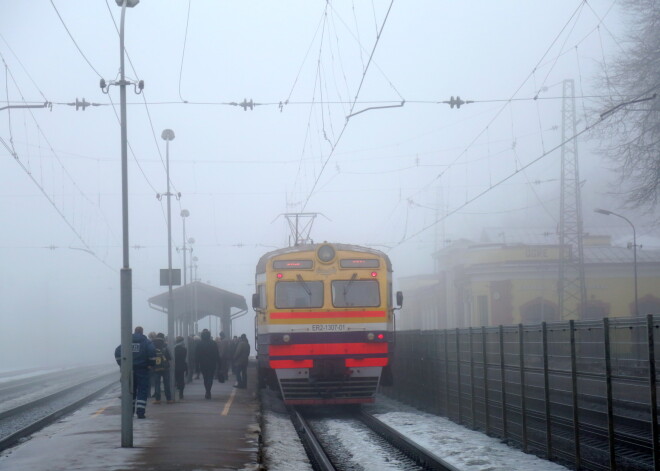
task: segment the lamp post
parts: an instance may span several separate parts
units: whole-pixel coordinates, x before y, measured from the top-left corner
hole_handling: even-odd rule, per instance
[[[595,209],[594,212],[605,215],[612,215],[620,218],[626,221],[631,227],[633,231],[633,253],[634,259],[633,263],[634,269],[634,304],[635,316],[639,318],[638,301],[638,287],[637,264],[637,256],[636,231],[634,226],[632,222],[627,218],[621,215],[608,210],[602,209]]]
[[[166,167],[167,189],[167,208],[168,230],[168,317],[168,339],[171,345],[174,343],[174,307],[172,281],[172,261],[171,238],[171,195],[170,188],[169,165],[169,144],[175,137],[174,132],[170,129],[165,129],[161,135],[162,139],[166,141]],[[175,391],[174,386],[173,375],[169,375],[170,391]],[[174,361],[171,370],[174,371],[175,366]]]
[[[120,23],[120,104],[121,136],[122,200],[123,252],[123,264],[120,272],[121,348],[121,447],[133,447],[133,401],[131,385],[133,381],[132,344],[132,275],[129,263],[128,211],[127,152],[127,119],[126,86],[124,60],[124,35],[125,13],[126,7],[133,7],[138,4],[140,0],[116,0],[117,5],[122,7]]]
[[[184,288],[187,283],[186,276],[186,254],[187,250],[186,245],[186,218],[190,216],[190,212],[186,209],[182,209],[180,214],[182,218],[183,226],[183,282]],[[187,349],[189,348],[188,344],[188,340],[189,332],[188,324],[186,321],[183,334],[185,336]],[[189,305],[188,301],[188,297],[186,293],[186,298],[185,307],[187,311]]]

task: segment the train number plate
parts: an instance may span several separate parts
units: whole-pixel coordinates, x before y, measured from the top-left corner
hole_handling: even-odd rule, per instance
[[[342,324],[312,324],[312,332],[338,332],[346,330],[346,325]]]

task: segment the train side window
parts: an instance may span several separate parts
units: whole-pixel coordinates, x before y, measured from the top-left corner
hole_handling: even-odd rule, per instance
[[[334,307],[375,307],[380,306],[380,298],[379,285],[376,280],[365,280],[361,281],[353,280],[336,280],[332,282],[332,298]]]
[[[278,282],[275,286],[275,307],[280,309],[285,308],[319,308],[323,306],[323,283],[320,281],[309,281],[297,282]]]

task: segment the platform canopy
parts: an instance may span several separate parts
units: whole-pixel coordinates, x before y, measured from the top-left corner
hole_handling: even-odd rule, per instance
[[[217,316],[224,320],[232,320],[247,313],[247,303],[243,296],[197,281],[178,287],[172,290],[174,309],[174,319],[180,321],[196,322],[200,319],[209,316]],[[167,313],[168,301],[168,291],[148,299],[149,307]]]

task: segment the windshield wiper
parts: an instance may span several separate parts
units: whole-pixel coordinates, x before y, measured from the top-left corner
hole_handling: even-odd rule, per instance
[[[343,288],[343,296],[345,299],[347,294],[349,290],[349,289],[353,282],[357,277],[357,273],[354,273],[349,281]]]
[[[296,277],[298,281],[302,286],[305,291],[310,298],[311,298],[312,294],[311,290],[300,274],[297,274]]]

